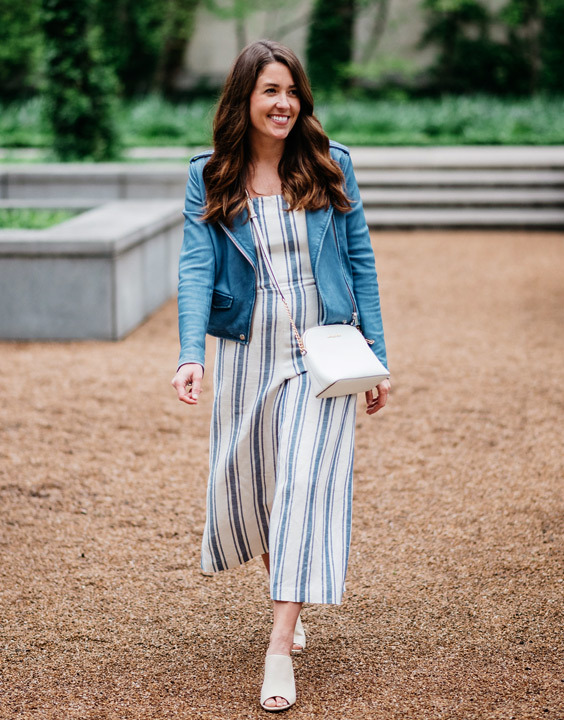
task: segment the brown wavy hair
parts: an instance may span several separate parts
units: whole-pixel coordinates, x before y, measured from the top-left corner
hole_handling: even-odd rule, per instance
[[[236,59],[226,81],[216,112],[213,125],[213,139],[214,151],[203,171],[207,199],[202,220],[210,222],[222,222],[231,227],[236,216],[246,211],[246,189],[250,156],[248,133],[250,122],[250,97],[259,76],[267,64],[278,62],[284,64],[291,73],[300,101],[300,113],[285,142],[284,151],[278,167],[284,197],[290,210],[316,210],[332,206],[340,212],[347,212],[352,208],[343,188],[344,176],[338,163],[330,157],[329,140],[313,111],[313,98],[308,78],[297,56],[288,48],[274,41],[260,40],[247,46]]]

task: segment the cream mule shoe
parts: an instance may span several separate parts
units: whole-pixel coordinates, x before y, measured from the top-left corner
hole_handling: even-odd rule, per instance
[[[265,711],[272,712],[278,712],[286,710],[296,702],[296,694],[292,660],[290,656],[272,654],[266,656],[265,661],[264,679],[260,696],[260,704]],[[267,699],[281,697],[287,701],[287,704],[281,707],[269,707],[264,704]]]
[[[296,649],[292,648],[291,653],[293,655],[299,655],[305,650],[306,644],[306,639],[305,630],[302,623],[300,615],[298,615],[295,627],[294,633],[293,644],[301,645],[301,649]]]

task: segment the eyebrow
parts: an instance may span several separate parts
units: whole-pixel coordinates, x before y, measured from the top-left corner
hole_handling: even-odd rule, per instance
[[[281,86],[279,84],[274,82],[264,81],[265,85],[268,86],[275,87],[277,88]],[[291,88],[295,88],[298,86],[295,84],[293,84],[289,86],[290,90]]]

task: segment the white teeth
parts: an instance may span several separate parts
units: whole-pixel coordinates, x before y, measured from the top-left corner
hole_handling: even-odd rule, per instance
[[[289,119],[288,116],[281,116],[271,115],[270,117],[275,121],[279,122],[283,122]]]

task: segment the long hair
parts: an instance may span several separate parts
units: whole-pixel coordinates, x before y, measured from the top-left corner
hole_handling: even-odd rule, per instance
[[[284,197],[290,210],[316,210],[332,206],[340,212],[347,212],[352,208],[343,188],[344,177],[339,165],[330,157],[329,140],[313,111],[313,97],[306,73],[294,52],[277,42],[262,40],[248,45],[237,57],[226,81],[215,115],[213,127],[214,152],[205,166],[203,173],[207,199],[202,220],[210,222],[223,222],[230,228],[236,216],[246,210],[246,189],[250,156],[248,133],[250,122],[250,97],[260,74],[268,63],[278,62],[285,65],[292,76],[300,101],[300,111],[295,124],[285,141],[284,152],[278,167]]]

